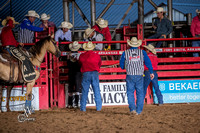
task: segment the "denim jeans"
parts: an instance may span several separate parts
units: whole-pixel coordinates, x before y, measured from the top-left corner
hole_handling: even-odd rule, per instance
[[[147,39],[154,39],[165,38],[160,34],[155,34],[151,36]],[[163,42],[162,41],[158,41],[155,47],[157,48],[161,47],[161,45]],[[146,43],[148,44],[152,43],[150,42]]]
[[[143,73],[145,74],[144,81],[144,98],[145,98],[148,85],[149,85],[151,81],[152,83],[152,84],[155,90],[156,95],[158,99],[158,103],[161,104],[163,104],[163,97],[159,88],[158,82],[158,78],[157,71],[153,71],[154,77],[154,78],[152,81],[150,77],[150,72],[148,70]]]
[[[94,92],[96,106],[96,110],[99,111],[101,110],[102,106],[102,102],[100,93],[99,80],[99,76],[97,71],[92,71],[90,72],[84,72],[83,75],[81,84],[82,86],[82,95],[80,103],[81,104],[80,106],[80,110],[82,111],[86,111],[86,104],[88,96],[88,95],[90,84],[92,85],[92,88]]]
[[[127,75],[126,78],[127,94],[129,107],[130,111],[132,111],[136,110],[136,111],[139,115],[142,112],[144,103],[143,94],[144,96],[143,91],[144,93],[143,88],[143,76],[141,75]],[[136,89],[136,93],[137,101],[135,106],[135,101],[134,92]]]
[[[200,41],[192,41],[192,47],[200,47]],[[193,57],[199,57],[199,53],[197,52],[195,53],[193,53]],[[198,36],[197,35],[197,37],[198,37]]]

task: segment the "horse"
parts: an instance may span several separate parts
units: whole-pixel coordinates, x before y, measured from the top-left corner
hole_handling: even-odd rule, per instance
[[[62,54],[61,53],[59,49],[56,45],[56,43],[49,35],[49,37],[42,39],[36,43],[35,44],[35,45],[31,47],[29,51],[32,55],[29,59],[33,65],[36,74],[36,78],[30,82],[23,81],[26,85],[27,92],[26,99],[25,108],[28,103],[29,108],[31,105],[32,93],[32,89],[35,84],[35,81],[39,78],[40,74],[40,70],[35,69],[38,68],[40,68],[41,63],[42,63],[46,53],[47,52],[51,53],[57,57],[58,57]],[[10,77],[11,70],[10,65],[3,63],[0,59],[0,80],[7,82],[9,81]],[[16,68],[12,71],[14,71],[14,84],[7,84],[7,102],[6,104],[7,112],[11,111],[9,107],[9,102],[11,90],[13,87],[13,86],[17,84],[18,77],[20,72],[18,68]],[[0,111],[1,113],[2,91],[3,86],[1,83],[0,88]]]

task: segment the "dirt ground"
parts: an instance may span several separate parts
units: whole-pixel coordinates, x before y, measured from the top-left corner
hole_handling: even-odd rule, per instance
[[[145,105],[143,111],[141,115],[130,115],[129,113],[128,106],[104,107],[103,106],[102,111],[98,112],[93,108],[87,108],[86,113],[82,112],[77,109],[60,109],[48,110],[36,111],[36,113],[29,116],[30,117],[35,118],[35,121],[27,121],[20,123],[17,117],[21,112],[16,112],[0,113],[0,133],[9,132],[13,132],[17,133],[24,132],[39,132],[43,133],[48,132],[62,132],[71,133],[75,132],[88,133],[118,133],[149,132],[159,132],[163,133],[170,132],[178,133],[181,132],[200,133],[200,103],[192,103],[190,104],[166,104],[162,106],[150,105]]]

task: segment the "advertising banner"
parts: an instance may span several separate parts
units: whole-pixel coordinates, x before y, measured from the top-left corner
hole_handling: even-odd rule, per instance
[[[200,80],[172,80],[170,81],[158,81],[159,87],[163,96],[164,103],[183,103],[196,102],[200,102]],[[154,95],[154,102],[157,103],[158,103],[157,98],[153,89]]]
[[[123,82],[114,83],[116,82],[111,82],[109,83],[100,83],[100,91],[102,99],[102,104],[103,106],[118,105],[128,105],[127,99],[126,88],[126,84],[127,83]],[[91,85],[89,91],[88,95],[87,106],[95,106],[94,92],[93,91]]]
[[[25,106],[26,96],[27,95],[26,91],[26,87],[24,87],[24,91],[22,96],[22,88],[20,87],[14,87],[11,92],[10,100],[9,104],[11,112],[12,111],[21,111],[23,110]],[[32,106],[34,109],[35,110],[39,110],[39,87],[33,87],[32,90]],[[6,103],[7,91],[4,87],[3,91],[2,104],[2,111],[7,111],[6,108]]]

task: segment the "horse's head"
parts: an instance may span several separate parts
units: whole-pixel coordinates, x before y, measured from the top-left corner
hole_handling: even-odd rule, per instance
[[[52,38],[51,38],[46,45],[47,45],[46,49],[47,47],[47,52],[49,52],[53,54],[57,57],[58,57],[62,54],[61,53],[59,49],[56,44],[56,41]]]

